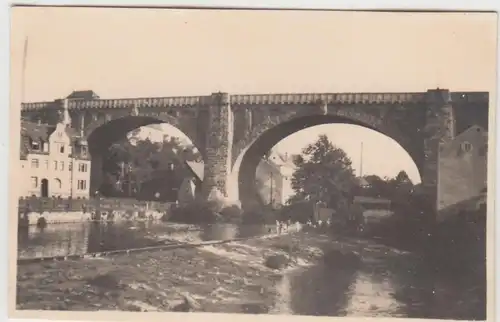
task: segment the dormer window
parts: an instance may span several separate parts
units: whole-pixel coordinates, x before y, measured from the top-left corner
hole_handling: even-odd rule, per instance
[[[40,150],[40,143],[36,141],[32,140],[31,143],[31,148],[36,151]]]
[[[81,146],[81,155],[84,157],[86,157],[88,152],[87,149],[87,147],[85,146]]]

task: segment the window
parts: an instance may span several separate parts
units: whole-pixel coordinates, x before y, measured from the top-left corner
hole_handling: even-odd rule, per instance
[[[87,147],[85,146],[81,146],[81,155],[85,157],[87,156]]]
[[[45,169],[49,170],[47,169],[49,169],[49,161],[47,160],[44,161]]]
[[[68,170],[71,171],[72,171],[72,162],[69,162],[68,165]]]
[[[53,162],[54,166],[54,170],[57,170],[58,168],[58,161],[55,161]]]
[[[38,178],[36,177],[32,177],[30,178],[31,180],[31,187],[33,188],[37,188],[38,186]]]
[[[61,161],[59,163],[59,169],[62,171],[64,171],[64,163],[65,162]]]
[[[60,144],[59,147],[59,151],[62,155],[64,153],[65,149],[65,148],[64,144]]]
[[[62,183],[60,179],[57,178],[53,181],[55,181],[55,186],[59,189],[61,189],[62,185]]]
[[[39,166],[39,160],[37,159],[32,159],[31,162],[31,167],[34,168],[38,168]]]
[[[80,190],[86,190],[86,181],[84,180],[78,180],[77,185],[77,189]]]
[[[31,148],[34,150],[38,150],[36,151],[40,150],[40,146],[39,142],[35,141],[31,141]]]
[[[87,164],[83,163],[79,163],[79,172],[87,172]]]
[[[461,144],[461,148],[463,152],[467,153],[471,151],[472,149],[472,144],[468,142],[464,142]]]

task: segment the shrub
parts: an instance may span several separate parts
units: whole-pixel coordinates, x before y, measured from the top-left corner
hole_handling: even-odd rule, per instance
[[[307,223],[307,221],[311,220],[313,216],[312,211],[312,205],[308,202],[301,202],[285,206],[279,210],[278,214],[279,220],[290,220],[293,222]]]
[[[278,218],[277,211],[267,206],[263,206],[259,207],[255,207],[252,209],[245,211],[242,216],[242,223],[247,224],[257,224],[261,225],[268,224],[274,224]]]
[[[226,207],[221,210],[220,213],[221,216],[223,221],[228,222],[238,222],[242,220],[243,211],[237,206],[236,205],[233,205]]]
[[[210,204],[206,202],[202,202],[198,201],[185,206],[179,207],[172,209],[171,213],[168,220],[175,222],[186,223],[190,224],[205,223],[212,223],[220,220],[220,216],[214,211]]]
[[[37,227],[40,228],[45,228],[47,226],[47,222],[45,218],[44,217],[40,217],[37,221]]]

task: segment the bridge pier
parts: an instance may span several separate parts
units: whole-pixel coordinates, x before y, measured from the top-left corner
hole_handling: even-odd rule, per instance
[[[427,216],[428,224],[431,230],[437,219],[438,170],[439,153],[441,144],[452,140],[455,136],[455,117],[453,111],[451,96],[449,90],[439,89],[434,90],[428,90],[426,94],[427,98],[427,103],[425,124],[423,129],[424,135],[423,145],[424,159],[422,174],[422,185],[425,198],[428,202],[428,208],[430,213]]]
[[[205,149],[204,176],[201,191],[203,200],[208,200],[215,197],[224,198],[228,198],[228,179],[231,172],[231,154],[233,142],[233,117],[230,104],[230,98],[228,93],[215,93],[211,95],[211,102],[208,115],[209,119],[207,131]]]

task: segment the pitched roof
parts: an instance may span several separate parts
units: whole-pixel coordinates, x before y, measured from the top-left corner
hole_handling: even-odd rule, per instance
[[[51,133],[55,130],[55,126],[44,124],[39,124],[31,122],[25,121],[21,121],[21,136],[28,137],[36,141],[47,141]]]
[[[94,91],[90,90],[83,90],[81,91],[74,91],[68,96],[66,97],[69,99],[75,99],[86,100],[99,99],[99,97]]]
[[[35,141],[40,141],[47,142],[50,136],[55,130],[57,126],[45,124],[41,124],[25,121],[21,121],[21,138],[26,137],[30,138]],[[70,127],[66,127],[65,130],[66,134],[73,140],[75,140],[80,138],[78,134],[74,129]]]
[[[363,177],[360,177],[356,178],[357,181],[360,186],[368,186],[370,185],[368,181],[367,182],[366,178]]]
[[[487,144],[488,133],[485,129],[477,125],[476,125],[470,127],[458,135],[452,140],[445,143],[442,147],[441,154],[454,153],[461,145],[463,143],[467,141],[473,145],[483,145]]]
[[[193,173],[197,178],[198,180],[203,181],[204,175],[204,163],[202,162],[189,161],[185,161],[188,167]]]

